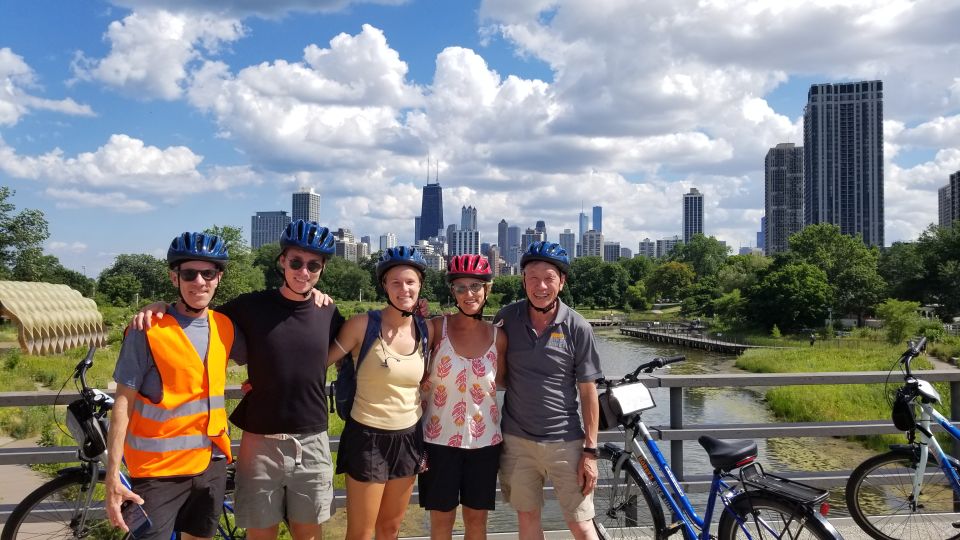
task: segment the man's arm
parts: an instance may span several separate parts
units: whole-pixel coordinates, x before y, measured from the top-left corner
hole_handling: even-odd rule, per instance
[[[120,480],[120,467],[128,425],[137,391],[125,385],[118,384],[116,392],[115,401],[111,414],[107,440],[108,457],[105,482],[106,496],[106,509],[109,521],[116,527],[129,532],[121,513],[121,506],[124,501],[130,500],[138,504],[143,504],[143,498],[129,490]]]
[[[578,383],[578,386],[585,437],[584,442],[584,448],[597,448],[598,440],[599,405],[596,384],[591,381]],[[579,483],[585,496],[594,490],[598,476],[596,455],[584,452],[581,457],[579,469]]]

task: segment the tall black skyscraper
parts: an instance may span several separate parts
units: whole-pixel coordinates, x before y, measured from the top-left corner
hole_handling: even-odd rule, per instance
[[[788,250],[788,240],[790,236],[802,230],[804,221],[803,210],[803,148],[790,143],[781,143],[769,150],[765,159],[765,199],[764,246],[758,246],[765,250],[766,254],[771,256]]]
[[[861,233],[866,244],[872,246],[884,246],[883,97],[883,85],[881,80],[847,83],[811,85],[808,94],[808,102],[804,111],[804,224],[831,223],[839,226],[842,233],[852,235]]]
[[[440,236],[444,235],[443,205],[442,198],[442,189],[438,181],[435,183],[429,183],[423,187],[422,197],[421,218],[421,224],[418,240],[424,240],[430,237]]]

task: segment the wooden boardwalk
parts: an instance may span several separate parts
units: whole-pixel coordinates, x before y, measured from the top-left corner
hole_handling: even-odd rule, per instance
[[[722,353],[739,355],[749,348],[759,348],[758,346],[748,345],[721,341],[709,338],[694,336],[689,334],[658,331],[642,328],[630,327],[632,328],[620,328],[621,334],[653,342],[664,343]]]

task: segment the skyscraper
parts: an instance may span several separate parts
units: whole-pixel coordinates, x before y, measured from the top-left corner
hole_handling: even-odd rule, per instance
[[[952,225],[952,196],[950,183],[938,189],[938,225],[941,227],[947,227]]]
[[[577,239],[577,245],[580,246],[584,234],[589,228],[589,218],[585,213],[581,211],[578,218],[578,223],[579,229]],[[576,250],[576,257],[582,256],[582,246]],[[571,251],[571,255],[573,254]]]
[[[461,224],[460,228],[463,230],[477,230],[477,211],[475,207],[471,206],[463,206],[461,212]]]
[[[569,229],[565,229],[559,236],[559,243],[567,252],[572,259],[576,251],[576,235]]]
[[[950,196],[950,221],[947,226],[951,226],[953,222],[960,220],[960,171],[957,171],[949,176]]]
[[[281,235],[287,224],[291,223],[291,218],[286,211],[269,211],[267,212],[257,212],[251,219],[251,240],[250,244],[252,249],[256,249],[266,244],[273,243],[278,243]]]
[[[605,241],[603,244],[603,260],[606,262],[615,262],[620,259],[621,251],[620,242],[616,241]]]
[[[598,232],[602,232],[602,206],[594,206],[592,210],[593,217],[592,230]]]
[[[689,243],[691,238],[696,234],[703,234],[704,229],[703,216],[703,195],[695,188],[691,188],[689,193],[683,195],[683,243]]]
[[[765,229],[766,231],[767,216],[761,217],[760,229],[757,233],[756,244],[757,248],[764,251],[766,250]]]
[[[603,257],[603,246],[604,244],[602,232],[591,229],[585,232],[581,240],[581,250],[582,256],[586,257],[590,256],[599,257]]]
[[[314,192],[312,188],[303,187],[297,192],[293,193],[292,198],[292,220],[298,220],[311,221],[319,223],[320,217],[320,195]]]
[[[838,225],[842,233],[850,235],[861,233],[866,244],[872,246],[884,246],[883,95],[882,81],[876,80],[851,83],[815,84],[810,87],[804,114],[804,224],[831,223]]]
[[[449,247],[447,254],[451,256],[469,254],[480,254],[480,232],[475,230],[456,230],[450,231],[447,239]]]
[[[683,242],[677,234],[672,237],[666,237],[656,241],[656,254],[657,258],[662,258],[670,254],[676,246],[678,244]]]
[[[419,215],[415,217],[415,226],[414,243],[418,242],[421,238],[422,219]]]
[[[544,240],[543,233],[539,231],[534,228],[527,228],[520,240],[520,251],[521,253],[525,251],[529,245],[535,242]]]
[[[380,236],[379,243],[379,249],[384,252],[387,249],[398,246],[398,239],[395,233],[391,232],[388,232]]]
[[[656,250],[656,242],[651,240],[649,237],[646,237],[638,243],[638,255],[646,256],[651,259],[657,257]]]
[[[535,228],[538,232],[542,233],[542,240],[548,240],[546,226],[544,220],[538,220],[536,223]]]
[[[765,160],[765,210],[766,222],[764,234],[766,254],[771,255],[787,251],[789,237],[803,229],[803,148],[790,143],[781,143],[768,150]]]
[[[423,185],[421,215],[421,223],[418,240],[444,235],[443,203],[442,200],[442,189],[438,181],[435,183],[427,183],[424,187]]]
[[[501,220],[498,224],[498,231],[497,244],[499,248],[499,253],[503,254],[508,247],[507,241],[508,229],[508,224],[505,219],[501,219]]]
[[[507,247],[504,252],[503,256],[508,264],[515,265],[519,262],[519,255],[521,250],[525,248],[520,246],[521,240],[520,226],[508,226],[507,233]]]

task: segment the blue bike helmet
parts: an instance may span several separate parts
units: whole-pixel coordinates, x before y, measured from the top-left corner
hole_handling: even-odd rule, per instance
[[[382,283],[385,274],[390,268],[403,265],[415,268],[423,280],[426,269],[426,262],[423,256],[417,249],[412,246],[400,246],[386,249],[381,255],[376,267],[376,275],[378,283]]]
[[[565,275],[569,272],[570,264],[570,259],[565,249],[556,243],[545,241],[538,241],[529,245],[526,251],[522,256],[520,262],[521,269],[528,263],[536,261],[542,261],[550,263],[556,266],[561,273]]]
[[[228,253],[226,245],[222,238],[213,234],[190,232],[184,232],[173,239],[167,252],[167,260],[169,268],[174,268],[181,263],[187,261],[207,261],[216,264],[219,269],[223,270],[228,260]]]
[[[335,241],[333,236],[327,228],[323,227],[312,221],[296,220],[287,225],[280,238],[280,244],[282,248],[293,247],[327,257],[334,255],[335,251]]]

